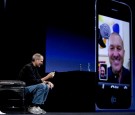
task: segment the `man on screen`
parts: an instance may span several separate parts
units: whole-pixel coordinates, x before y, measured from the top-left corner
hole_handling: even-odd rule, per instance
[[[110,36],[109,39],[108,55],[109,56],[110,66],[108,69],[108,82],[117,83],[121,83],[130,84],[131,80],[131,76],[130,71],[123,66],[125,52],[124,45],[123,41],[121,37],[118,33],[113,32]]]
[[[106,72],[106,65],[105,64],[101,64],[100,67],[100,80],[106,80],[107,79]]]

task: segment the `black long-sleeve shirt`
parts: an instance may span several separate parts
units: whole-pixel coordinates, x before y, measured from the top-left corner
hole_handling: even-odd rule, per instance
[[[112,67],[109,67],[108,70],[108,81],[107,82],[117,83],[130,84],[131,84],[131,75],[130,71],[123,66],[122,69],[122,75],[120,80],[119,81],[117,75],[115,75],[112,71]],[[115,78],[115,76],[116,76],[116,77]]]
[[[26,86],[34,85],[40,83],[42,83],[41,78],[41,77],[38,72],[38,68],[32,65],[34,64],[30,63],[28,64],[26,64],[21,70],[19,74],[19,79],[25,82],[26,84]]]

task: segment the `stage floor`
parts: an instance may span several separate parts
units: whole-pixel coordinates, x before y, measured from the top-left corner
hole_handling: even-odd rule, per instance
[[[44,115],[135,115],[135,112],[48,112]],[[15,114],[19,115],[20,113],[20,115],[24,114],[31,115],[30,113],[26,112],[15,112],[11,111],[13,112],[7,112],[5,113],[9,115],[10,114]]]

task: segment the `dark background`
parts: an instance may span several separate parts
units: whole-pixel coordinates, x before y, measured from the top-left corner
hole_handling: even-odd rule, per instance
[[[46,34],[46,29],[49,27],[53,27],[63,29],[70,32],[75,33],[79,35],[84,35],[89,37],[91,34],[94,42],[94,0],[92,1],[74,0],[76,1],[66,0],[65,1],[59,0],[46,1],[28,0],[29,1],[23,0],[6,0],[6,4],[5,9],[3,5],[2,6],[2,10],[1,19],[2,17],[1,26],[1,38],[2,42],[1,42],[3,46],[1,46],[2,54],[2,72],[4,76],[1,76],[1,79],[16,79],[16,78],[21,67],[25,64],[31,61],[31,57],[35,52],[39,52],[44,55],[45,55],[46,48],[45,44]],[[44,71],[45,67],[40,68]]]
[[[1,42],[0,49],[1,53],[0,57],[1,61],[1,74],[0,79],[17,79],[18,75],[19,72],[23,65],[31,61],[31,57],[34,53],[38,52],[44,55],[45,55],[46,49],[45,43],[46,41],[46,29],[49,27],[53,27],[63,29],[68,31],[79,35],[83,35],[88,37],[93,36],[89,39],[94,39],[94,4],[95,0],[40,0],[6,0],[6,5],[4,5],[4,0],[0,2],[0,19],[1,17],[0,26],[0,38]],[[133,25],[134,25],[135,21],[134,22],[135,16],[134,1],[128,0],[121,0],[127,3],[131,6],[133,13]],[[42,76],[43,75],[44,75],[45,66],[42,66],[40,70]],[[134,39],[135,27],[133,26],[133,43],[134,43]],[[133,59],[135,59],[134,45],[133,46]],[[82,86],[85,84],[86,78],[85,81],[80,84],[78,84],[78,86]],[[93,97],[94,88],[91,93],[90,91],[88,95],[92,94]],[[89,106],[87,102],[86,109]],[[87,86],[86,90],[90,90]],[[68,83],[68,80],[63,82]],[[62,101],[67,99],[63,99],[59,101]],[[121,14],[126,16],[126,14]],[[92,49],[95,50],[95,47]],[[91,44],[95,44],[94,42]],[[76,95],[79,93],[78,91]],[[51,111],[49,107],[48,110],[50,110]],[[56,83],[60,83],[60,80],[59,82]],[[77,82],[80,83],[80,81]]]
[[[1,14],[2,19],[1,22],[1,50],[2,54],[1,56],[2,62],[1,68],[2,66],[1,80],[12,80],[17,79],[20,69],[27,63],[31,62],[31,58],[34,53],[38,52],[46,56],[46,39],[47,29],[50,28],[62,29],[65,31],[75,34],[85,36],[88,38],[92,36],[94,42],[94,0],[92,1],[74,0],[76,1],[68,0],[63,0],[65,1],[59,0],[44,1],[22,0],[6,0],[6,6],[2,5],[5,3],[2,3]],[[54,112],[59,111],[87,111],[85,112],[91,111],[95,111],[95,73],[81,72],[76,71],[72,72],[56,72],[55,78],[51,81],[55,84],[55,88],[49,93],[47,101],[45,105],[45,110]],[[45,72],[46,57],[45,58],[44,65],[39,70],[42,76]],[[93,57],[95,54],[93,46]]]

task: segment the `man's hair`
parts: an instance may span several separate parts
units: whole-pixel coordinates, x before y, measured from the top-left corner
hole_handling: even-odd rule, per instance
[[[112,32],[111,35],[116,35],[120,37],[122,39],[121,35],[116,32]]]
[[[37,60],[42,59],[40,58],[44,56],[39,53],[35,53],[32,57],[32,61],[33,61]]]
[[[121,39],[123,48],[124,48],[124,43],[122,39],[121,35],[115,32],[112,32],[110,36],[117,36]],[[109,43],[110,45],[110,41],[109,39]]]

